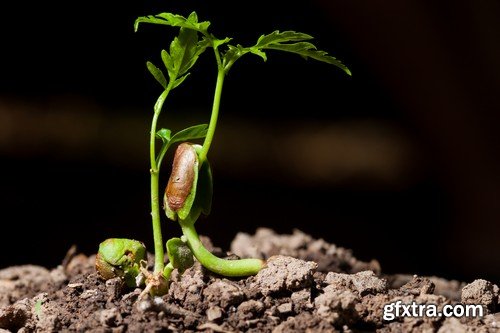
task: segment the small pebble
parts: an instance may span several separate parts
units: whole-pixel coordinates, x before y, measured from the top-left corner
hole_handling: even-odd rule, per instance
[[[67,285],[69,288],[79,288],[83,287],[83,283],[71,283]]]
[[[207,317],[208,321],[215,321],[221,318],[223,314],[221,308],[217,306],[212,306],[214,307],[210,307],[206,312]]]
[[[288,314],[292,312],[292,303],[283,303],[277,307],[277,311],[281,314]]]

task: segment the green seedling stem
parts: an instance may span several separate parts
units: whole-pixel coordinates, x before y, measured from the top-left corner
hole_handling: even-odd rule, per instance
[[[150,163],[151,185],[151,211],[153,234],[155,256],[154,273],[162,272],[164,268],[164,248],[161,229],[161,225],[159,197],[159,171],[156,158],[156,141],[157,123],[164,103],[171,89],[170,84],[158,98],[154,108],[154,113],[151,125],[150,138]]]
[[[199,154],[200,166],[206,161],[208,152],[211,146],[214,136],[218,119],[221,98],[224,80],[225,78],[226,72],[221,66],[220,61],[218,61],[218,68],[219,66],[217,77],[216,86],[214,94],[212,109],[208,130],[203,144],[201,153]],[[217,50],[214,51],[218,54]],[[219,59],[219,57],[216,58]]]
[[[264,261],[260,259],[246,259],[232,260],[222,259],[214,255],[204,247],[198,235],[194,226],[195,221],[191,221],[188,219],[183,221],[179,221],[183,233],[192,252],[196,258],[204,267],[213,272],[224,276],[233,277],[243,277],[257,274],[264,265]]]

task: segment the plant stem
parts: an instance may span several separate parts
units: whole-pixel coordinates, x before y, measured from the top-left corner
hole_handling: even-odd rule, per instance
[[[206,161],[207,155],[211,145],[214,135],[217,123],[220,105],[220,102],[225,75],[226,73],[224,69],[219,66],[216,85],[213,103],[211,116],[208,130],[203,144],[202,149],[199,155],[199,164],[200,166]]]
[[[196,258],[204,267],[213,272],[224,276],[233,277],[242,277],[257,274],[263,267],[265,263],[262,259],[251,259],[229,260],[219,258],[214,255],[205,248],[199,238],[194,225],[200,213],[192,213],[184,220],[178,219],[183,233],[187,240],[188,245]],[[200,168],[206,160],[208,152],[212,143],[217,123],[224,80],[227,70],[224,69],[218,50],[214,48],[215,55],[218,67],[218,72],[210,121],[206,136],[201,150],[198,155]]]
[[[265,263],[262,259],[248,259],[230,260],[218,258],[205,248],[199,238],[194,226],[195,218],[193,221],[185,220],[183,221],[179,220],[182,231],[187,240],[188,245],[196,258],[204,267],[213,272],[224,276],[233,277],[243,277],[257,274],[263,267]]]
[[[154,274],[155,273],[163,272],[164,266],[164,252],[161,228],[159,197],[159,172],[156,160],[156,149],[155,145],[156,141],[156,132],[157,122],[165,100],[171,90],[169,85],[167,87],[159,97],[155,105],[153,119],[151,124],[150,141],[150,161],[151,169],[150,167],[151,181],[151,211],[153,232],[155,256]]]

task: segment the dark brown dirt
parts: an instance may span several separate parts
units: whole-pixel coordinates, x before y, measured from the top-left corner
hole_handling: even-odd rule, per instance
[[[260,257],[268,260],[267,267],[255,276],[244,279],[229,279],[213,275],[197,264],[180,276],[175,271],[169,292],[165,297],[148,298],[138,301],[140,289],[131,290],[124,287],[120,279],[102,281],[94,271],[95,256],[73,255],[52,271],[36,266],[17,266],[0,270],[0,332],[251,332],[455,332],[500,332],[500,311],[499,288],[490,282],[478,279],[468,284],[431,277],[401,275],[383,276],[377,261],[365,262],[357,260],[350,251],[311,237],[296,230],[292,235],[277,235],[269,229],[259,229],[255,235],[239,234],[231,245],[232,252],[243,257]],[[482,304],[486,312],[482,318],[398,317],[391,321],[382,319],[384,305],[399,300],[404,303],[435,304],[439,307],[460,302],[464,304]],[[207,245],[220,256],[220,250]]]

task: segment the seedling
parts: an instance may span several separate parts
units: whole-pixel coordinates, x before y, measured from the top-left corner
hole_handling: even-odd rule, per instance
[[[212,195],[212,173],[207,157],[214,137],[217,124],[224,81],[226,76],[236,61],[246,54],[253,54],[267,60],[267,51],[272,50],[292,53],[336,66],[351,76],[348,68],[335,58],[316,48],[311,42],[313,36],[293,31],[277,31],[261,36],[253,46],[244,47],[239,44],[230,44],[232,38],[219,39],[208,31],[211,22],[205,21],[199,22],[195,11],[186,18],[180,15],[166,13],[138,18],[135,23],[135,31],[142,24],[155,24],[179,28],[179,33],[170,44],[169,51],[161,50],[161,57],[164,66],[163,70],[148,61],[146,67],[163,89],[155,104],[150,134],[151,211],[154,241],[155,261],[153,274],[147,272],[144,265],[137,271],[137,262],[128,260],[115,260],[124,253],[123,243],[108,240],[103,243],[117,245],[112,255],[101,254],[100,249],[98,270],[105,279],[111,276],[100,269],[109,265],[117,272],[125,272],[140,281],[141,274],[146,280],[146,292],[161,294],[166,292],[171,272],[176,268],[181,273],[193,264],[193,256],[208,270],[224,276],[237,277],[255,275],[265,264],[259,259],[226,260],[216,257],[203,246],[195,229],[195,223],[201,214],[208,215],[211,209]],[[181,85],[189,75],[189,71],[195,64],[198,57],[208,49],[212,49],[217,67],[217,74],[211,114],[209,124],[196,125],[185,129],[173,135],[170,129],[157,129],[157,123],[165,102],[171,91]],[[169,261],[165,266],[164,249],[161,228],[159,194],[159,174],[161,165],[168,148],[179,142],[174,158],[171,173],[164,195],[164,209],[168,218],[179,223],[183,234],[183,238],[172,238],[166,244]],[[191,144],[187,141],[205,138],[202,145]],[[157,150],[156,141],[161,140],[161,147]],[[131,276],[126,277],[127,281],[131,281]]]

